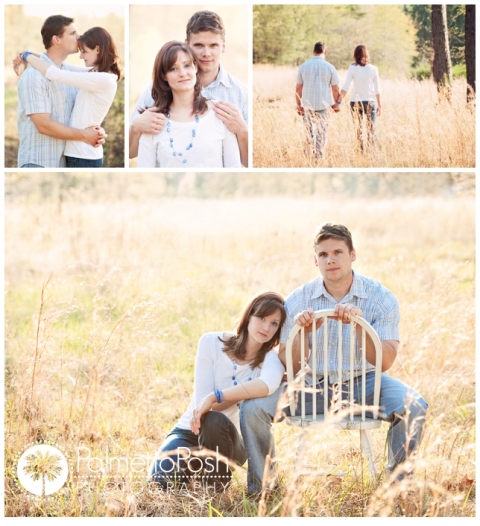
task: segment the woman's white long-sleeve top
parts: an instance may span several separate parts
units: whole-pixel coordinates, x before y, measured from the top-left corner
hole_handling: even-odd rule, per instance
[[[363,66],[353,64],[348,67],[347,75],[342,90],[348,92],[351,83],[353,80],[353,87],[351,99],[352,102],[365,101],[376,101],[376,95],[380,93],[379,77],[378,68],[370,64]]]
[[[74,86],[79,88],[70,120],[69,126],[78,129],[84,129],[91,126],[101,125],[113,102],[117,87],[117,77],[114,73],[88,71],[83,68],[73,71],[66,70],[51,66],[46,73],[46,78],[52,81]],[[64,155],[85,159],[99,159],[103,157],[103,150],[102,145],[96,148],[81,141],[66,141]]]
[[[250,364],[239,365],[223,351],[224,344],[218,338],[225,339],[225,332],[211,332],[205,334],[200,338],[196,357],[194,383],[194,392],[187,410],[180,418],[176,426],[183,429],[190,429],[190,420],[194,410],[206,396],[216,390],[223,390],[238,384],[246,382],[259,378],[267,385],[269,395],[275,392],[281,382],[285,369],[275,350],[271,350],[267,353],[263,362],[259,367],[252,368]],[[222,411],[234,424],[240,433],[239,412],[239,402]]]

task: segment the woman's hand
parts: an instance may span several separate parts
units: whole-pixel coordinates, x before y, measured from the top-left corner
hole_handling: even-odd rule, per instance
[[[214,393],[211,393],[205,397],[203,401],[194,409],[192,417],[190,421],[190,427],[192,431],[195,435],[199,434],[201,426],[201,420],[203,416],[206,412],[210,411],[216,400]]]
[[[28,64],[21,59],[22,55],[26,50],[18,52],[17,53],[12,61],[14,71],[18,77],[19,75],[20,77],[20,66],[22,66],[22,65],[26,67]]]

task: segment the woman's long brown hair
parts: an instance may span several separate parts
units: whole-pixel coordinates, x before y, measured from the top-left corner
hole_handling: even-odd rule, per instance
[[[356,65],[359,65],[363,67],[368,63],[369,63],[369,55],[366,46],[363,45],[359,45],[355,48],[354,53],[354,60]]]
[[[103,27],[93,27],[80,36],[78,40],[79,49],[82,45],[87,47],[90,49],[94,49],[99,45],[99,54],[97,63],[95,65],[95,71],[112,73],[117,75],[117,82],[122,78],[122,70],[119,63],[119,58],[116,46],[110,34]]]

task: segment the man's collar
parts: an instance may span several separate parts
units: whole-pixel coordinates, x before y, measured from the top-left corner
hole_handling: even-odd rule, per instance
[[[48,62],[56,67],[58,67],[54,61],[53,61],[45,52],[41,54],[40,57],[41,58]],[[63,61],[60,67],[61,70],[63,67]]]
[[[363,281],[357,276],[352,269],[353,280],[350,289],[342,300],[345,298],[355,297],[360,298],[367,298],[367,295],[365,291]],[[315,288],[312,295],[312,298],[319,298],[323,296],[329,299],[333,298],[332,297],[325,287],[324,282],[321,276],[317,281]]]
[[[41,58],[46,61],[53,65],[56,65],[52,59],[45,53],[45,52],[41,54],[40,58]]]
[[[230,89],[231,85],[228,74],[224,68],[219,64],[219,71],[214,81],[213,81],[204,88],[216,87],[220,84],[222,84],[226,87]]]

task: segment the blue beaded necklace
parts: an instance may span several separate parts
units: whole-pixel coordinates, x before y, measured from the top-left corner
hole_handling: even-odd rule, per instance
[[[181,161],[183,164],[187,163],[187,159],[184,155],[182,151],[175,151],[174,142],[173,136],[169,140],[170,148],[172,148],[172,154],[175,158],[177,156],[181,157],[185,157]],[[191,132],[192,140],[185,148],[186,151],[190,150],[193,146],[193,141],[196,136],[196,128],[200,120],[197,113],[195,116],[195,123],[194,127]],[[171,123],[168,119],[167,124],[167,133],[171,133]],[[165,116],[170,120],[170,109]]]

